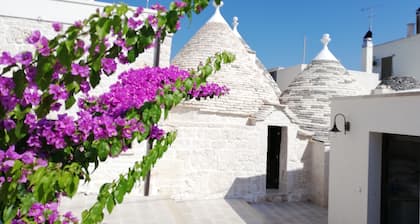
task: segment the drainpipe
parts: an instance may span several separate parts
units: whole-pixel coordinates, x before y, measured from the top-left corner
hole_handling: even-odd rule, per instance
[[[153,67],[157,67],[159,66],[160,56],[160,39],[158,36],[155,41],[154,56],[154,58]],[[151,173],[150,170],[147,174],[145,182],[144,192],[144,196],[149,196],[150,182],[151,177]],[[146,154],[148,154],[152,148],[152,141],[150,140],[147,141],[146,150]]]

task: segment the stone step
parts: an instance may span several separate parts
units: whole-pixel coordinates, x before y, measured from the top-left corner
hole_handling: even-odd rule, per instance
[[[265,197],[265,201],[272,202],[284,202],[288,201],[288,195],[284,193],[267,193]]]

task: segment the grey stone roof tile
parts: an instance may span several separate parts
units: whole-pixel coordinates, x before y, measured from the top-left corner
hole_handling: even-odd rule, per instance
[[[328,142],[329,131],[330,127],[330,115],[331,111],[330,104],[330,98],[337,96],[349,96],[362,94],[363,90],[358,85],[356,81],[338,61],[320,60],[314,60],[304,71],[297,75],[294,80],[282,94],[280,98],[280,103],[287,105],[290,110],[293,111],[297,118],[297,123],[302,129],[315,132],[314,139],[319,141]]]
[[[209,81],[225,85],[230,89],[230,94],[217,99],[210,99],[203,101],[198,101],[192,100],[183,103],[186,105],[193,105],[200,108],[200,110],[224,113],[243,114],[255,114],[263,104],[263,100],[278,103],[281,92],[275,82],[258,59],[254,51],[252,51],[242,38],[236,36],[228,25],[223,22],[219,22],[209,21],[197,32],[173,59],[172,64],[185,69],[194,68],[209,57],[224,50],[234,53],[237,56],[235,61],[232,65],[222,66],[221,70],[215,74],[209,77]]]

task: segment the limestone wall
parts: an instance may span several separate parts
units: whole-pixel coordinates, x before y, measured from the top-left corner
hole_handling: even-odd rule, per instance
[[[178,200],[224,198],[240,198],[250,201],[256,201],[264,198],[266,193],[266,170],[268,125],[281,126],[286,137],[281,146],[280,189],[281,193],[287,194],[289,200],[299,200],[306,199],[308,194],[306,190],[307,184],[305,179],[307,172],[304,168],[303,156],[308,140],[304,138],[296,141],[297,127],[291,124],[287,117],[279,111],[274,112],[265,122],[259,122],[254,126],[246,125],[248,118],[223,114],[205,113],[185,107],[177,107],[165,124],[175,126],[178,131],[178,137],[174,144],[152,171],[151,195],[167,196]]]

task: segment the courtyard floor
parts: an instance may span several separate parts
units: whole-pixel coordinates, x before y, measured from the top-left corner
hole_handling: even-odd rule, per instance
[[[297,202],[268,202],[254,203],[250,204],[242,200],[228,199],[189,201],[178,202],[173,200],[154,198],[131,198],[115,208],[112,215],[107,215],[103,223],[108,224],[125,224],[129,223],[138,224],[231,224],[327,224],[327,210],[309,203]],[[63,201],[62,211],[70,210],[75,212],[75,214],[80,214],[82,208],[87,207],[92,198],[83,198],[73,202]]]

